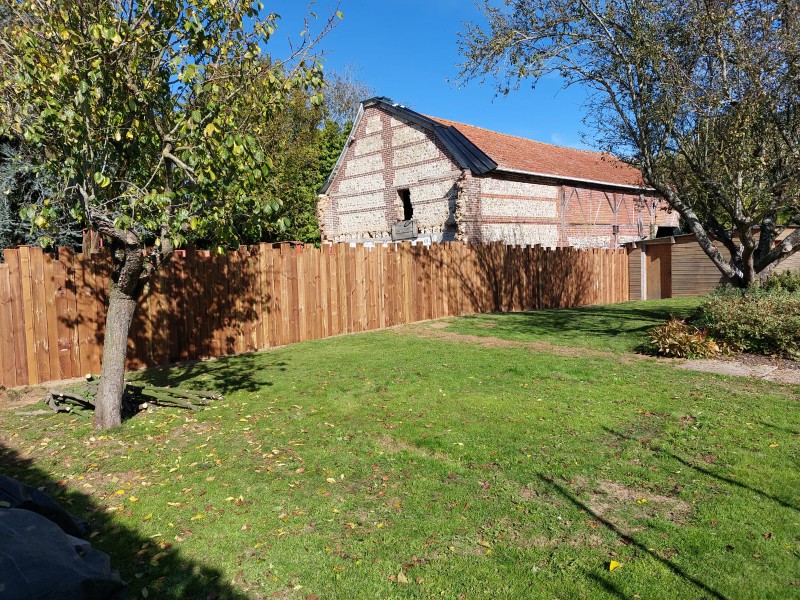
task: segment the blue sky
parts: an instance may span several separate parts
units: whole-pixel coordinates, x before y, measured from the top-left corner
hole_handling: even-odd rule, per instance
[[[357,76],[376,92],[422,113],[559,145],[592,148],[591,135],[583,142],[581,134],[590,133],[581,121],[584,95],[580,89],[561,90],[561,82],[556,77],[540,82],[534,91],[528,84],[506,97],[497,97],[491,84],[473,82],[461,88],[455,83],[460,59],[457,47],[457,34],[464,29],[463,21],[481,21],[481,16],[471,0],[342,0],[340,8],[344,16],[335,29],[322,43],[326,68],[338,70],[353,65]],[[281,15],[280,30],[270,46],[277,56],[285,47],[283,40],[290,36],[296,39],[302,29],[307,4],[304,0],[265,0],[265,6]],[[335,0],[317,0],[313,9],[320,17],[311,29],[321,27],[323,16],[332,13],[336,6]]]

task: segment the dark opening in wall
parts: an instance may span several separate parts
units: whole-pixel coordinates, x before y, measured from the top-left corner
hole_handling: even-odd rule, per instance
[[[413,207],[411,201],[411,195],[409,189],[398,189],[398,195],[402,203],[403,209],[403,220],[406,221],[413,219]]]

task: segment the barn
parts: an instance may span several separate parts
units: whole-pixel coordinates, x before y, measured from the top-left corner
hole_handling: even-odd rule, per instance
[[[333,170],[319,192],[318,214],[323,242],[383,242],[409,239],[433,243],[445,241],[496,242],[518,245],[540,245],[550,247],[615,248],[631,241],[670,233],[678,226],[678,217],[642,183],[640,171],[608,154],[561,147],[424,115],[381,97],[362,102],[349,138]]]

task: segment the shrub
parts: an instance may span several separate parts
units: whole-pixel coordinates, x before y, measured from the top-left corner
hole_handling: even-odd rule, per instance
[[[683,358],[710,358],[718,356],[724,352],[724,347],[708,336],[706,331],[701,330],[673,316],[668,322],[650,331],[650,344],[660,356]]]
[[[768,291],[795,293],[800,293],[800,270],[790,270],[773,274],[763,282],[761,289]]]
[[[715,339],[722,341],[736,351],[744,351],[760,354],[793,358],[800,358],[800,292],[792,293],[762,289],[739,290],[731,288],[723,288],[714,293],[700,308],[700,322]]]

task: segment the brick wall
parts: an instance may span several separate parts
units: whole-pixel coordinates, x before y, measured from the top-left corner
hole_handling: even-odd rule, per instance
[[[400,120],[374,105],[366,109],[326,196],[320,197],[319,210],[323,239],[331,242],[376,240],[389,240],[392,224],[403,219],[403,205],[398,190],[408,188],[420,237],[430,237],[433,241],[460,240],[475,242],[501,241],[515,245],[572,246],[584,248],[609,247],[649,235],[653,225],[677,225],[677,215],[667,213],[648,201],[641,203],[638,195],[624,194],[598,186],[570,185],[522,174],[494,173],[479,177],[460,169],[456,161],[432,133],[415,124]],[[613,225],[620,227],[615,238]]]
[[[391,225],[403,218],[403,209],[398,190],[408,189],[421,236],[429,236],[436,241],[457,239],[456,213],[459,196],[462,192],[460,183],[464,175],[453,158],[435,138],[418,126],[397,120],[376,107],[368,107],[358,125],[340,168],[326,195],[321,197],[319,208],[323,239],[327,241],[390,240]]]

